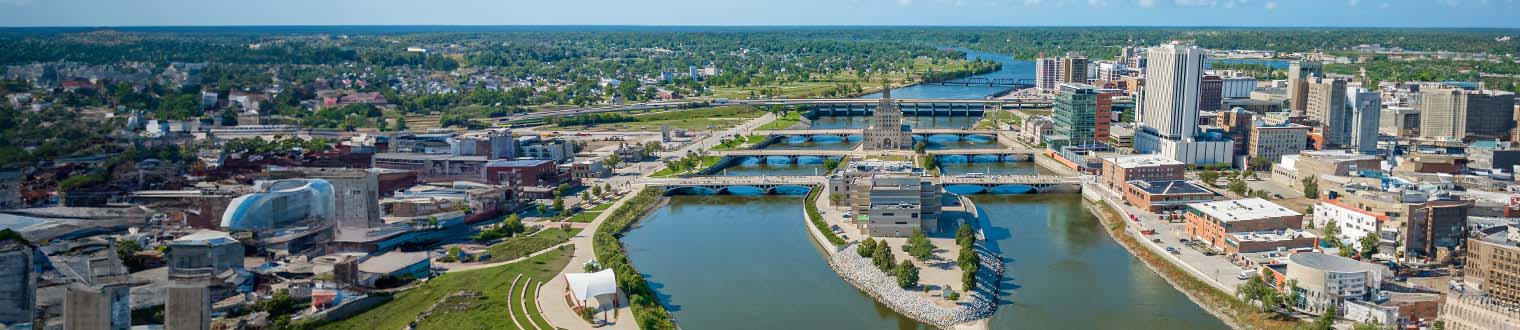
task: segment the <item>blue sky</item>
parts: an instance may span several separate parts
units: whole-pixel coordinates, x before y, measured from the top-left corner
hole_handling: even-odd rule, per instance
[[[1520,27],[1520,4],[1513,0],[366,0],[0,0],[0,26],[129,26],[204,25],[965,25],[988,26],[1114,25],[1131,26],[1339,26],[1362,27]]]

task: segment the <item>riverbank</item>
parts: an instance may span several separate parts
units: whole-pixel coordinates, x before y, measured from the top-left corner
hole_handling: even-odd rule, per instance
[[[633,314],[641,328],[646,330],[661,329],[679,329],[669,311],[658,301],[656,293],[628,259],[627,252],[618,238],[648,213],[660,205],[662,190],[658,188],[645,187],[613,210],[603,224],[597,228],[592,239],[595,259],[608,269],[614,269],[617,274],[618,286],[623,289],[629,299]]]
[[[900,314],[919,322],[943,329],[981,330],[988,329],[987,319],[997,310],[997,285],[1002,272],[1002,264],[997,256],[989,256],[985,249],[978,249],[981,265],[977,273],[978,284],[975,289],[969,290],[951,307],[941,306],[932,298],[901,288],[891,276],[877,268],[869,258],[861,257],[856,251],[858,244],[845,243],[831,232],[825,232],[828,228],[817,210],[821,193],[827,190],[827,186],[818,186],[805,200],[804,224],[816,244],[823,248],[825,259],[832,270],[841,278],[879,303]]]
[[[1296,320],[1284,320],[1276,314],[1261,312],[1254,306],[1235,298],[1232,294],[1193,275],[1179,265],[1168,260],[1157,252],[1144,246],[1139,240],[1143,239],[1137,231],[1129,230],[1128,225],[1115,209],[1106,203],[1087,204],[1088,209],[1103,225],[1106,233],[1150,269],[1200,307],[1232,328],[1239,330],[1276,329],[1290,329],[1297,325]],[[1089,198],[1088,203],[1096,203]]]

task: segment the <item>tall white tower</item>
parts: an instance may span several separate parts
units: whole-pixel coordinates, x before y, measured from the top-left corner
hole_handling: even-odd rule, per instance
[[[1161,139],[1180,140],[1194,137],[1197,133],[1199,109],[1200,85],[1206,53],[1202,48],[1174,41],[1173,42],[1148,49],[1148,64],[1145,68],[1146,79],[1141,110],[1144,126],[1152,129]]]

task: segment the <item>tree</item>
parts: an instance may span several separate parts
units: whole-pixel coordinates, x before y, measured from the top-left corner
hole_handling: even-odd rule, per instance
[[[1209,170],[1206,170],[1199,173],[1199,179],[1206,184],[1211,186],[1215,186],[1216,182],[1220,176],[1218,172],[1213,171]]]
[[[546,215],[548,212],[548,206],[547,206],[543,204],[538,204],[536,210],[538,215],[543,216],[541,215]]]
[[[911,262],[904,262],[897,266],[894,272],[896,277],[897,284],[903,288],[909,288],[918,286],[919,276],[919,269]]]
[[[1317,179],[1312,176],[1301,179],[1301,182],[1303,186],[1303,193],[1306,198],[1314,199],[1318,199],[1318,194]]]
[[[932,243],[927,238],[925,234],[920,229],[915,229],[913,234],[909,238],[908,242],[905,246],[909,255],[918,260],[925,260],[932,256],[934,247]]]
[[[122,240],[117,242],[116,248],[116,252],[119,258],[130,271],[136,271],[144,269],[145,267],[134,255],[144,249],[136,241],[130,240]]]
[[[580,196],[580,200],[583,202],[588,202],[592,200],[592,197],[591,190],[583,190]]]
[[[970,267],[962,267],[962,282],[964,290],[969,291],[975,289],[977,280],[976,275],[979,269],[979,264],[972,263]]]
[[[620,157],[614,152],[602,161],[609,167],[615,169],[621,161]]]
[[[857,248],[857,252],[861,257],[865,257],[870,258],[874,256],[876,247],[876,240],[867,239],[858,244]]]
[[[975,238],[974,231],[967,223],[962,223],[958,228],[956,232],[956,239],[957,245],[964,247],[975,243]]]
[[[1316,330],[1330,330],[1334,329],[1333,326],[1336,315],[1338,313],[1337,308],[1334,304],[1331,304],[1329,308],[1314,322],[1310,325],[1309,329]]]
[[[890,272],[895,265],[896,261],[891,248],[882,240],[877,243],[878,247],[873,256],[873,264],[881,270],[885,272]]]
[[[561,213],[565,211],[565,206],[563,197],[557,196],[552,200],[552,208],[555,212],[557,214]]]
[[[594,185],[590,190],[591,190],[591,194],[595,196],[603,196],[603,193],[602,186],[598,185]]]
[[[1341,248],[1342,244],[1339,237],[1340,235],[1340,230],[1335,220],[1331,219],[1324,225],[1323,233],[1325,241],[1332,247]]]
[[[1360,254],[1363,260],[1371,260],[1372,256],[1379,252],[1378,247],[1380,240],[1375,233],[1368,233],[1360,239],[1361,250]]]
[[[1384,328],[1380,324],[1375,321],[1368,323],[1364,323],[1358,322],[1353,326],[1353,330],[1381,330]]]
[[[1249,189],[1247,185],[1243,180],[1237,178],[1230,181],[1228,188],[1229,190],[1237,195],[1242,196],[1246,195]]]

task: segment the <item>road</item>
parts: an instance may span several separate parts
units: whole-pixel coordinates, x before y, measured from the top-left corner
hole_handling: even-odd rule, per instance
[[[679,101],[669,101],[651,102],[623,105],[614,105],[548,110],[504,117],[494,118],[497,122],[503,123],[538,119],[554,116],[565,116],[609,112],[633,111],[675,108],[691,104],[699,104],[710,101],[702,100],[683,100]],[[879,101],[875,99],[839,98],[837,99],[766,99],[744,100],[729,100],[725,102],[711,102],[712,106],[733,105],[753,105],[757,106],[772,105],[842,104],[873,104]],[[1050,103],[1048,99],[1005,98],[1007,99],[895,99],[900,103],[967,103],[990,104],[1027,103]]]

